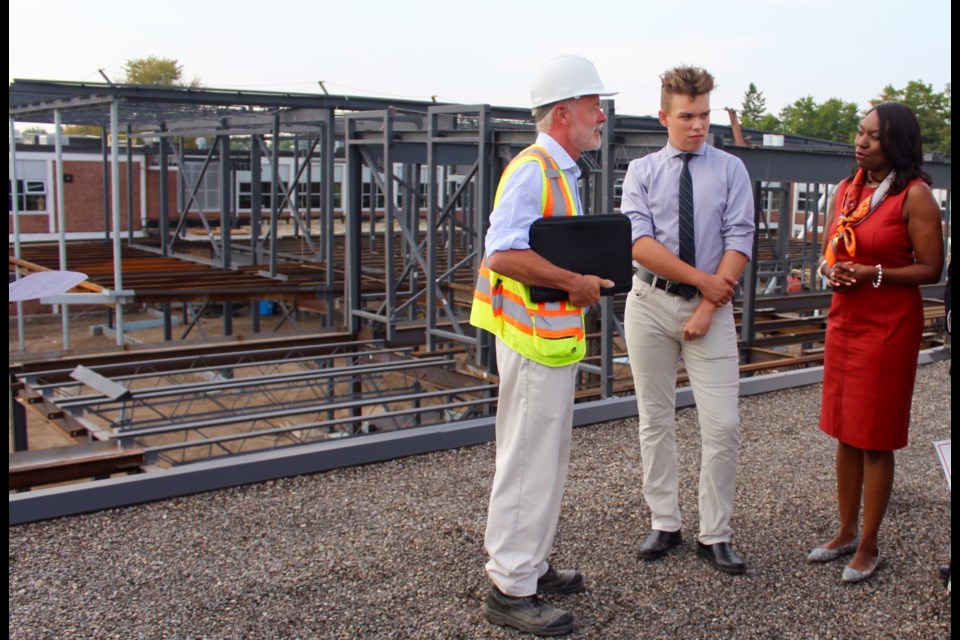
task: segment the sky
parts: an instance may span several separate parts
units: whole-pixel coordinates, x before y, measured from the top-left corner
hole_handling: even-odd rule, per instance
[[[255,91],[322,93],[319,81],[333,94],[472,104],[528,108],[529,88],[538,66],[556,55],[575,53],[593,60],[606,87],[619,91],[613,107],[622,115],[657,115],[660,73],[677,65],[703,66],[716,77],[717,86],[711,97],[712,109],[740,108],[750,83],[756,84],[772,114],[808,95],[818,104],[835,97],[865,108],[888,84],[900,89],[917,79],[941,93],[950,81],[951,6],[949,0],[669,0],[665,2],[542,0],[265,0],[132,2],[128,0],[9,0],[9,78],[102,82],[101,69],[112,81],[122,82],[125,61],[150,56],[175,59],[182,65],[185,82],[196,78],[205,87]]]

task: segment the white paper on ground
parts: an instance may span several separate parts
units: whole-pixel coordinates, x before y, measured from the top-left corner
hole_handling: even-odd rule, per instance
[[[952,490],[951,481],[951,439],[947,439],[933,442],[935,448],[939,459],[943,468],[948,483],[948,487]]]

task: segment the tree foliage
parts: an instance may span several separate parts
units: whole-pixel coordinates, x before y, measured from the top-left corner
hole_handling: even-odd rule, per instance
[[[64,134],[72,136],[84,136],[101,138],[102,128],[94,125],[64,125],[63,130]]]
[[[755,84],[751,82],[745,94],[741,105],[740,118],[740,122],[742,126],[750,128],[758,128],[758,125],[766,109],[766,102],[762,92],[758,90]]]
[[[877,99],[871,100],[871,106],[883,102],[899,102],[907,105],[913,110],[919,121],[924,151],[950,154],[951,106],[951,84],[946,85],[946,90],[942,93],[935,93],[932,86],[921,81],[911,81],[902,89],[897,89],[890,85],[885,86]]]
[[[124,64],[125,82],[131,84],[170,86],[186,86],[182,79],[183,68],[176,59],[163,58],[151,55],[144,58],[130,58]],[[101,127],[85,125],[69,125],[64,127],[64,133],[70,135],[101,136]],[[194,78],[189,86],[196,87],[200,86],[199,78]],[[191,140],[186,143],[188,147],[195,148],[196,142]],[[125,132],[120,132],[120,140],[126,140]]]
[[[763,115],[757,122],[756,126],[754,128],[764,131],[775,132],[782,132],[783,127],[781,121],[775,116],[769,113]]]
[[[176,85],[182,85],[182,67],[176,59],[161,58],[151,55],[145,58],[135,58],[127,60],[124,65],[127,83],[134,84],[171,86]]]
[[[742,100],[741,123],[746,127],[774,133],[793,134],[839,142],[852,143],[865,111],[860,111],[854,103],[845,102],[838,98],[832,98],[819,105],[808,95],[781,109],[778,117],[764,111],[766,107],[763,93],[751,82]],[[943,92],[935,92],[932,86],[918,80],[909,82],[902,90],[887,84],[876,99],[870,101],[871,106],[884,101],[900,102],[909,105],[917,115],[920,125],[925,152],[938,152],[951,155],[951,111],[952,99],[951,84],[947,84]]]
[[[852,143],[862,117],[856,104],[835,98],[831,98],[821,104],[817,104],[811,96],[806,96],[783,108],[779,114],[783,130],[787,133],[837,142]]]

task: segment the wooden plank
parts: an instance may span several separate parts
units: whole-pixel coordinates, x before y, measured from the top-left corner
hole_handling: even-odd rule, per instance
[[[72,481],[92,477],[106,476],[116,473],[126,473],[139,472],[144,462],[144,451],[139,447],[122,448],[117,441],[99,441],[76,445],[10,453],[8,457],[9,465],[8,486],[12,491],[42,485]]]

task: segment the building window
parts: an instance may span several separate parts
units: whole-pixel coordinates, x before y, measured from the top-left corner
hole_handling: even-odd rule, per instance
[[[24,213],[47,213],[47,192],[46,181],[40,180],[22,180],[18,179],[17,182],[19,203],[18,210]],[[12,181],[8,181],[9,190],[8,203],[8,208],[11,213],[13,210],[13,196]]]
[[[338,181],[334,185],[334,210],[342,210],[343,207],[342,202],[342,183]]]
[[[190,211],[219,211],[221,199],[220,194],[219,162],[210,162],[196,190],[195,198],[190,206]],[[189,200],[189,193],[196,184],[203,166],[203,162],[193,162],[187,161],[181,169],[183,181],[179,194],[181,211]]]
[[[309,203],[308,199],[308,187],[306,171],[301,177],[296,200],[298,210],[306,211],[308,203],[311,211],[322,211],[323,207],[322,174],[322,167],[320,163],[314,163],[311,172],[309,187]],[[237,205],[238,211],[252,211],[252,172],[248,170],[238,170],[236,174],[237,184]],[[270,212],[271,193],[270,166],[266,165],[262,167],[261,180],[261,210]],[[335,164],[334,191],[334,209],[342,209],[342,193],[343,167]],[[289,185],[292,167],[281,163],[278,170],[285,189]],[[278,190],[278,206],[282,198],[281,194]],[[289,212],[289,205],[283,208]]]
[[[299,186],[297,202],[299,211],[306,211],[309,205],[310,210],[316,211],[322,209],[321,188],[321,183],[314,181],[309,183],[303,182]],[[309,195],[308,192],[308,185],[309,187]]]
[[[23,213],[49,213],[48,200],[49,193],[48,188],[47,162],[39,160],[17,160],[17,169],[18,210]],[[8,211],[12,213],[13,209],[13,181],[8,179]]]
[[[779,182],[763,182],[761,185],[761,206],[764,211],[769,212],[775,211],[779,212],[781,195],[780,188],[781,186]]]
[[[372,195],[375,185],[369,181],[364,181],[361,186],[361,208],[366,210],[370,209],[373,201]],[[384,209],[384,196],[383,192],[376,188],[376,209]]]
[[[252,211],[252,172],[248,170],[236,171],[237,189],[237,203],[238,211]],[[261,211],[271,211],[271,206],[272,173],[269,164],[261,167]],[[279,167],[280,181],[284,189],[289,185],[290,167],[281,163]],[[277,189],[277,203],[279,207],[283,201],[282,189]],[[305,189],[299,193],[301,198],[305,198]],[[310,197],[315,197],[318,192],[313,192]],[[289,209],[288,205],[280,210]],[[301,202],[298,206],[302,206]]]
[[[820,210],[820,204],[825,192],[825,185],[821,185],[806,183],[798,183],[796,186],[796,211],[801,212],[808,212],[812,213]]]

